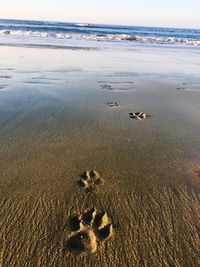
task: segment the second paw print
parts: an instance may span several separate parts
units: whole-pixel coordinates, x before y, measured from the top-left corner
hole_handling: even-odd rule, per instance
[[[78,185],[82,188],[87,192],[93,192],[97,191],[97,188],[101,185],[102,185],[104,181],[103,180],[99,173],[97,171],[91,170],[92,171],[87,171],[83,172],[78,180]]]

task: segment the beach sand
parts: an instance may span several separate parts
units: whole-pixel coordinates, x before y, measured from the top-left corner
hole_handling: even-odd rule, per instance
[[[111,267],[132,266],[164,266],[200,266],[200,180],[198,171],[200,167],[200,115],[199,56],[196,50],[145,48],[118,51],[109,49],[94,51],[30,48],[0,47],[0,85],[7,84],[0,92],[0,265],[5,267],[40,266],[78,266],[107,266]],[[150,116],[141,120],[131,118],[130,112],[144,112]],[[113,101],[120,105],[107,104]]]

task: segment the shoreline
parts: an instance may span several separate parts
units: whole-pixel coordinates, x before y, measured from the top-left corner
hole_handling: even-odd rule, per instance
[[[155,43],[133,42],[127,41],[122,42],[118,41],[110,41],[86,40],[72,39],[74,38],[68,39],[58,39],[47,37],[49,38],[23,37],[23,38],[15,36],[9,36],[9,37],[1,35],[0,40],[0,46],[16,47],[39,48],[54,49],[85,50],[136,50],[134,49],[143,50],[147,49],[169,50],[185,51],[189,50],[194,51],[199,51],[200,47],[199,46],[183,44],[175,44]]]

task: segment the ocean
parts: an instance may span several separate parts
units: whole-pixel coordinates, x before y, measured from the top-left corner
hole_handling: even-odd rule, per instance
[[[0,45],[35,46],[33,45],[42,46],[48,46],[65,48],[70,46],[75,47],[109,47],[113,46],[132,47],[136,45],[149,45],[189,47],[200,47],[200,29],[185,29],[150,27],[128,26],[105,25],[95,24],[73,23],[39,21],[15,20],[0,19]]]

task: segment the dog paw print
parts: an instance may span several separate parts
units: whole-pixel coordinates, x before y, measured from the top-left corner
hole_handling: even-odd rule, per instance
[[[112,90],[112,86],[108,84],[102,84],[100,85],[102,89]]]
[[[93,171],[87,171],[83,172],[81,176],[78,181],[78,185],[82,188],[86,190],[87,192],[91,192],[97,190],[97,187],[103,183],[103,179],[100,176],[98,172],[91,170]]]
[[[130,118],[138,120],[142,120],[148,117],[149,117],[149,115],[145,113],[141,112],[130,112],[129,115]]]
[[[184,90],[186,88],[182,87],[177,87],[176,90]]]
[[[113,102],[109,102],[106,104],[110,107],[116,107],[120,106],[120,103],[116,101],[111,101]]]
[[[194,171],[197,176],[200,177],[200,168]]]
[[[11,79],[12,77],[8,75],[2,75],[1,77],[0,75],[0,79]]]
[[[5,88],[9,85],[4,84],[0,84],[0,90]]]
[[[108,216],[106,212],[98,212],[96,208],[91,208],[93,209],[88,210],[81,215],[77,215],[71,218],[69,222],[70,232],[66,245],[66,248],[70,251],[80,253],[94,253],[97,249],[100,244],[110,238],[113,231],[113,227],[109,220]]]

